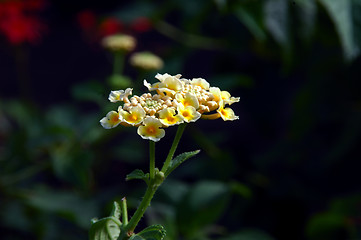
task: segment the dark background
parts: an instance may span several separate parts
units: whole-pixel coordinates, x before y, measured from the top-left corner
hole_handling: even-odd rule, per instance
[[[159,190],[139,229],[153,223],[165,224],[169,239],[217,239],[221,240],[244,239],[361,239],[360,138],[361,134],[360,69],[360,1],[296,1],[277,0],[261,1],[254,0],[240,1],[153,1],[140,0],[136,1],[47,1],[42,10],[33,13],[46,27],[37,42],[11,43],[4,33],[0,33],[0,239],[86,239],[91,218],[108,216],[113,202],[127,196],[131,213],[135,208],[145,189],[144,183],[133,181],[125,182],[125,176],[136,168],[147,170],[148,143],[137,135],[135,128],[119,127],[105,131],[98,122],[107,112],[118,107],[107,102],[109,91],[114,90],[107,80],[112,72],[112,54],[101,47],[101,24],[109,18],[114,18],[123,23],[122,32],[133,35],[138,43],[135,51],[150,51],[162,58],[165,64],[162,70],[145,73],[145,78],[153,84],[156,72],[182,75],[186,78],[201,77],[242,100],[231,106],[240,119],[232,122],[200,120],[188,125],[177,153],[201,148],[201,153],[180,166]],[[157,145],[157,166],[161,165],[175,133],[175,128],[168,128],[165,137]],[[97,19],[90,33],[79,25],[79,14],[86,10],[91,11]],[[144,31],[136,31],[130,26],[140,17],[148,18],[151,26]],[[123,74],[136,81],[140,73],[128,63],[128,53]],[[165,23],[170,25],[175,32],[165,28]]]

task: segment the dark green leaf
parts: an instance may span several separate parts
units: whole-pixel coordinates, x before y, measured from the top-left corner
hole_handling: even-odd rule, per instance
[[[274,38],[280,45],[284,47],[285,45],[289,44],[289,37],[288,14],[288,1],[286,0],[268,0],[265,4],[265,23],[269,31]]]
[[[126,176],[126,180],[139,179],[146,181],[148,184],[149,174],[150,173],[145,174],[142,170],[138,169],[135,170]]]
[[[248,28],[248,29],[258,41],[262,41],[266,40],[266,35],[264,26],[263,21],[263,3],[260,1],[242,1],[235,9],[234,15]]]
[[[356,44],[354,40],[354,31],[352,21],[352,11],[351,13],[352,7],[350,0],[320,0],[321,4],[324,6],[334,23],[342,45],[344,53],[344,55],[347,60],[351,60],[359,54],[359,49]]]
[[[116,223],[117,221],[118,220],[113,217],[108,217],[99,220],[92,224],[89,233],[89,239],[92,240],[116,240],[118,237],[120,233],[120,228],[118,224]]]
[[[129,240],[163,240],[166,234],[166,232],[163,226],[159,225],[153,225],[146,228],[137,234],[133,235]]]
[[[315,25],[317,10],[317,6],[315,0],[295,0],[294,3],[295,1],[294,7],[297,15],[298,15],[300,22],[300,26],[298,30],[300,34],[300,35],[304,40],[308,41],[312,35],[314,31],[316,24]]]
[[[188,193],[182,201],[180,201],[177,211],[177,220],[179,229],[181,233],[186,235],[190,238],[200,234],[199,231],[206,226],[215,222],[221,215],[229,200],[230,195],[230,191],[229,186],[220,182],[210,181],[204,181],[206,182],[201,182],[192,187]]]
[[[200,150],[196,150],[196,151],[189,152],[185,152],[179,155],[171,161],[171,163],[169,167],[166,171],[165,176],[166,177],[181,164],[189,158],[194,156],[200,152]]]

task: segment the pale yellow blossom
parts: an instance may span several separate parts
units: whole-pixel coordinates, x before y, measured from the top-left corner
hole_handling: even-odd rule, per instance
[[[148,116],[148,117],[145,118],[143,122],[144,125],[140,125],[137,130],[137,133],[144,139],[152,140],[152,141],[156,142],[158,141],[165,136],[165,130],[160,128],[163,126],[159,119],[156,119],[158,118]]]
[[[198,100],[196,96],[188,92],[184,94],[184,96],[181,94],[176,94],[175,97],[176,100],[185,107],[189,106],[193,106],[196,110],[197,109],[199,108],[199,104]]]
[[[157,70],[162,68],[163,66],[163,60],[159,57],[149,52],[137,52],[139,53],[134,53],[130,58],[130,63],[135,67],[145,70]]]
[[[115,111],[111,111],[107,113],[107,115],[100,120],[101,125],[106,129],[110,129],[115,127],[118,126],[121,121],[121,119],[119,113],[120,112]],[[121,107],[119,107],[118,111],[122,110],[121,109]]]
[[[135,48],[136,44],[136,39],[133,37],[129,35],[121,34],[117,34],[113,35],[107,36],[102,39],[102,46],[112,51],[131,51]]]
[[[217,111],[220,115],[221,118],[225,121],[229,120],[231,121],[239,119],[239,117],[235,115],[234,111],[230,108],[224,108],[224,105],[222,104],[220,104],[220,106],[218,110]]]
[[[181,104],[179,104],[177,108],[178,113],[181,118],[186,122],[188,123],[190,122],[194,122],[198,120],[201,116],[202,115],[198,112],[196,110],[193,106],[189,106],[185,107]]]
[[[129,95],[132,95],[132,88],[127,88],[124,92],[124,90],[111,91],[108,98],[109,101],[114,103],[115,102],[122,101],[126,100],[124,101],[126,102]]]
[[[171,108],[165,108],[159,112],[159,119],[162,124],[166,126],[170,126],[182,123],[183,121],[181,117],[182,116],[177,115],[175,110]]]
[[[203,89],[205,90],[209,90],[210,85],[205,79],[201,78],[194,78],[191,80],[191,84],[194,85],[199,86]]]
[[[221,97],[224,103],[224,104],[228,104],[230,105],[236,102],[239,102],[240,100],[240,98],[238,97],[232,97],[230,93],[227,91],[221,91]]]
[[[129,111],[121,110],[120,111],[120,115],[122,120],[129,124],[133,126],[140,124],[143,120],[146,115],[146,113],[142,107],[138,106],[134,106],[129,109]]]

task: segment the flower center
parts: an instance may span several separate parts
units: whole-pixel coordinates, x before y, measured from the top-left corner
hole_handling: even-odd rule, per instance
[[[142,106],[145,107],[155,109],[159,107],[160,107],[160,103],[158,101],[151,99],[147,99]]]

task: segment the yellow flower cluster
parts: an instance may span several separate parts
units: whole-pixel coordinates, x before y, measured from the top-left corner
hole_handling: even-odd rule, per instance
[[[129,88],[125,90],[111,91],[108,99],[112,102],[123,102],[123,105],[119,106],[117,111],[110,111],[105,117],[100,120],[101,125],[107,129],[116,127],[120,124],[126,126],[134,126],[138,127],[137,133],[144,139],[148,139],[157,142],[166,134],[164,128],[183,123],[194,122],[201,118],[206,119],[214,119],[221,118],[224,120],[234,120],[238,119],[231,108],[225,106],[239,101],[239,98],[232,97],[228,91],[222,91],[217,87],[210,87],[210,85],[204,78],[183,79],[180,74],[174,76],[167,74],[158,74],[154,77],[160,81],[150,85],[145,79],[143,84],[151,91],[157,92],[155,94],[145,93],[140,96],[135,95],[131,97],[133,89]]]

